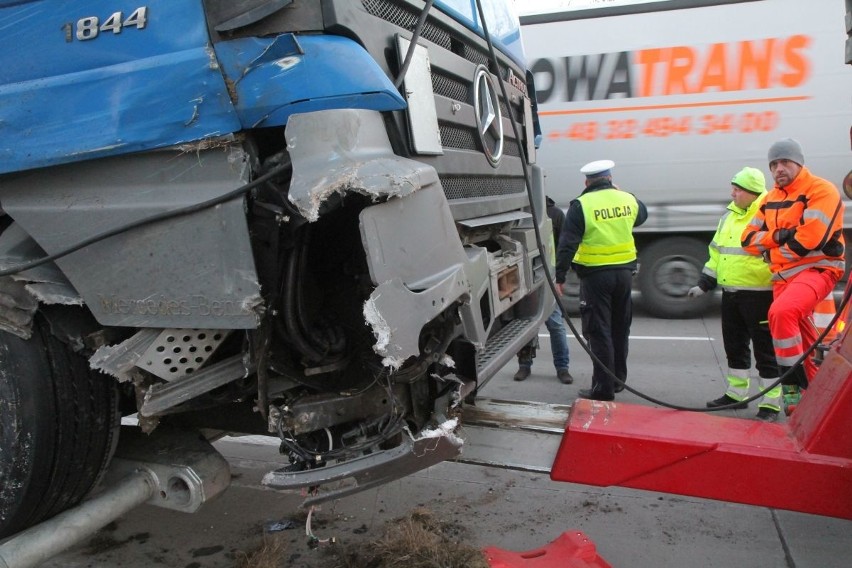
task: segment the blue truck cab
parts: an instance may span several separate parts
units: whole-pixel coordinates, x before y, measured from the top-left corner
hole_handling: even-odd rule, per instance
[[[380,484],[459,453],[454,411],[530,341],[553,306],[542,285],[550,238],[536,239],[536,231],[548,231],[541,171],[535,165],[537,125],[534,94],[510,0],[195,0],[89,1],[0,0],[0,277],[0,399],[14,402],[0,414],[0,475],[13,489],[0,492],[0,538],[66,510],[87,495],[110,465],[122,416],[135,415],[141,433],[167,428],[275,436],[281,440],[282,465],[265,480],[273,488],[315,487],[348,476]],[[425,458],[418,444],[442,431],[440,450]]]

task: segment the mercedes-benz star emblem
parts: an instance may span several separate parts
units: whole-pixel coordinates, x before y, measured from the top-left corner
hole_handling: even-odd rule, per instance
[[[474,83],[474,102],[477,125],[477,129],[485,154],[492,166],[496,166],[499,162],[503,152],[503,132],[502,115],[496,89],[492,78],[486,67],[477,67]]]

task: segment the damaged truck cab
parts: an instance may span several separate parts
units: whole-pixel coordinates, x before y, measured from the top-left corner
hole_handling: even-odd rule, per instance
[[[0,538],[19,531],[79,503],[100,480],[119,441],[121,417],[135,416],[142,433],[166,427],[200,431],[208,440],[227,434],[259,434],[280,437],[283,467],[266,477],[271,487],[312,487],[353,476],[356,489],[398,477],[459,453],[453,410],[530,341],[553,304],[543,285],[550,243],[541,172],[534,164],[537,123],[531,78],[526,69],[511,0],[289,0],[0,1],[0,21],[8,22],[0,43],[0,468]],[[546,237],[537,242],[535,222]]]

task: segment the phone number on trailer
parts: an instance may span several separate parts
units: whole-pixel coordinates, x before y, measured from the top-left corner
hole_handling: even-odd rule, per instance
[[[580,141],[629,139],[643,137],[666,137],[682,135],[707,135],[733,133],[768,132],[777,128],[779,121],[778,113],[773,111],[733,113],[674,117],[666,116],[649,118],[644,120],[628,119],[616,119],[600,121],[579,121],[571,123],[567,128],[552,130],[547,133],[547,138],[554,141],[565,139]]]

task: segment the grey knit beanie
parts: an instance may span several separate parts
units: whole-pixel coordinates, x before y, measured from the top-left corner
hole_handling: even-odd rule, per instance
[[[804,165],[804,157],[801,145],[795,140],[791,138],[785,138],[774,143],[770,148],[768,152],[768,159],[769,163],[781,159],[788,159],[802,166]]]

